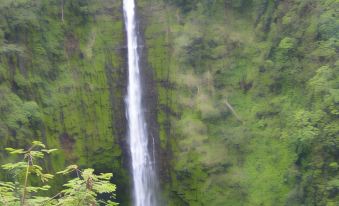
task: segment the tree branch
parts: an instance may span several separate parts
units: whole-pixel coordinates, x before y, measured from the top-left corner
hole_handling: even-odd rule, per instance
[[[236,112],[230,104],[226,98],[225,103],[226,105],[233,114],[237,119],[238,121],[243,122]]]

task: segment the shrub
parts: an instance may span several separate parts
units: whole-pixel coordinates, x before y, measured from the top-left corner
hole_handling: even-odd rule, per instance
[[[33,141],[31,147],[26,150],[22,149],[6,148],[7,151],[12,155],[18,155],[23,156],[23,160],[15,163],[10,163],[2,165],[2,169],[11,173],[12,181],[6,182],[0,181],[0,204],[6,206],[15,206],[19,205],[23,206],[40,205],[48,206],[57,205],[65,205],[70,206],[77,205],[92,206],[102,204],[112,206],[118,204],[111,201],[98,200],[96,195],[105,193],[110,194],[111,198],[114,198],[114,193],[116,189],[116,186],[110,182],[113,173],[103,173],[99,175],[94,174],[94,169],[86,169],[82,171],[75,165],[70,165],[64,170],[57,173],[57,174],[64,175],[72,173],[75,173],[77,177],[70,180],[64,185],[65,188],[57,194],[51,197],[40,196],[41,192],[49,190],[52,187],[46,183],[55,176],[44,172],[42,167],[36,163],[46,158],[44,156],[57,150],[55,149],[46,149],[44,144],[38,141]],[[37,185],[30,184],[30,182],[34,182],[34,177],[32,175],[39,179],[41,183]]]

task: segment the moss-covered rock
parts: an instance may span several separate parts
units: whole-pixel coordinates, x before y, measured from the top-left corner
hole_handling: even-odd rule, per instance
[[[127,158],[122,152],[122,147],[125,143],[125,121],[123,100],[126,74],[124,66],[124,37],[123,18],[120,1],[81,1],[73,0],[67,2],[62,6],[60,1],[51,2],[41,1],[22,1],[1,5],[1,9],[11,9],[7,12],[1,12],[1,19],[8,14],[8,21],[1,20],[1,44],[5,43],[1,51],[1,94],[5,100],[1,114],[1,139],[2,145],[26,146],[26,143],[33,139],[41,139],[50,147],[60,148],[59,154],[51,157],[48,169],[57,171],[69,164],[77,164],[83,167],[92,167],[99,172],[114,172],[115,176],[114,181],[118,186],[118,199],[122,204],[127,205],[130,200],[129,190],[128,163]],[[63,7],[63,20],[61,16],[61,7]]]
[[[328,71],[333,79],[337,79],[334,71],[325,66],[335,64],[333,47],[324,45],[324,41],[328,42],[336,38],[334,34],[327,36],[338,25],[325,26],[331,18],[324,17],[334,11],[333,7],[337,6],[336,1],[267,1],[263,0],[243,1],[202,1],[139,1],[141,15],[146,23],[145,34],[145,41],[148,51],[148,60],[156,74],[158,96],[158,122],[160,126],[160,137],[162,149],[167,151],[166,156],[170,161],[162,171],[166,178],[162,179],[165,195],[170,205],[293,205],[332,204],[337,201],[335,190],[329,193],[321,183],[328,174],[316,161],[331,164],[324,157],[334,160],[336,156],[331,152],[325,152],[327,147],[336,150],[336,146],[319,140],[334,141],[333,136],[324,131],[325,125],[334,121],[334,116],[320,112],[315,108],[330,111],[335,107],[324,104],[321,99],[330,94],[326,88],[337,89],[323,75]],[[316,94],[307,86],[313,82],[313,89],[320,88],[327,90]],[[310,183],[307,179],[312,172],[317,172],[317,176]],[[338,174],[332,173],[330,178],[336,178]],[[319,165],[311,168],[307,164]],[[311,200],[315,193],[318,197]],[[319,17],[327,19],[319,21]]]

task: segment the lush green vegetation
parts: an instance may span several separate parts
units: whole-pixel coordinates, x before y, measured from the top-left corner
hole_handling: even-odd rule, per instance
[[[158,81],[159,101],[158,113],[163,150],[171,150],[166,157],[172,161],[164,179],[171,205],[335,205],[339,204],[338,187],[338,143],[339,129],[338,125],[339,92],[338,37],[339,25],[337,13],[339,2],[334,0],[279,1],[267,0],[236,1],[202,0],[190,1],[167,0],[165,5],[155,1],[142,1],[141,5],[148,23],[145,30],[149,64],[156,72]]]
[[[39,165],[39,161],[44,160],[45,154],[49,154],[57,150],[55,149],[46,149],[46,146],[42,143],[38,141],[33,141],[32,146],[26,150],[22,149],[6,148],[9,153],[13,155],[20,155],[22,160],[15,163],[8,163],[1,166],[11,177],[10,181],[6,182],[0,181],[0,203],[5,206],[13,206],[44,205],[48,206],[57,205],[68,205],[70,206],[85,205],[91,206],[101,204],[113,206],[117,204],[109,200],[107,201],[97,199],[97,195],[105,193],[109,194],[108,198],[115,198],[113,193],[116,189],[116,186],[109,182],[113,174],[111,173],[102,173],[99,175],[95,175],[93,169],[86,169],[82,171],[75,165],[70,165],[64,170],[57,173],[58,174],[66,175],[74,172],[77,176],[63,185],[67,188],[52,197],[39,196],[40,191],[47,191],[52,186],[45,184],[55,176],[43,172],[43,168]],[[42,185],[33,185],[34,177],[37,177],[42,183]]]
[[[294,206],[306,205],[334,206],[339,204],[338,144],[339,132],[339,68],[338,57],[339,43],[338,0],[190,0],[137,0],[140,20],[148,63],[147,69],[153,70],[157,92],[157,109],[160,143],[161,180],[168,205],[258,206],[284,205]],[[123,151],[125,142],[124,97],[126,73],[124,60],[125,56],[121,1],[99,0],[67,0],[61,1],[25,0],[0,0],[0,144],[9,147],[24,147],[37,137],[47,146],[61,148],[58,155],[51,156],[45,165],[48,172],[58,171],[73,162],[84,168],[91,167],[100,172],[115,172],[113,182],[118,185],[117,198],[121,205],[129,205],[129,183]],[[57,177],[49,183],[54,186],[51,195],[60,190],[62,179]],[[6,163],[12,160],[4,152],[0,154],[0,161]]]
[[[120,186],[117,191],[117,195],[122,203],[128,204],[130,197],[128,192],[129,182],[127,172],[124,168],[124,161],[119,144],[123,136],[121,130],[123,123],[120,116],[125,116],[121,108],[124,79],[124,71],[122,67],[123,28],[122,17],[120,10],[121,2],[108,0],[100,1],[89,0],[55,1],[33,0],[1,0],[0,7],[0,144],[9,147],[23,148],[34,139],[38,139],[50,147],[60,148],[57,155],[50,157],[50,162],[46,166],[49,172],[60,170],[69,164],[76,164],[83,168],[91,167],[100,172],[114,172],[113,181]],[[51,184],[61,185],[62,178],[57,176]],[[0,155],[0,161],[7,163],[7,157],[3,151]],[[62,18],[62,5],[63,1],[63,21]],[[51,190],[59,190],[56,186]]]

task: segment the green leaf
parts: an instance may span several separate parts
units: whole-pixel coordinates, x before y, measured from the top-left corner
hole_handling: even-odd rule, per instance
[[[30,192],[31,192],[46,191],[50,189],[51,188],[49,185],[45,185],[41,187],[36,187],[30,186],[32,187],[27,187],[27,191]]]
[[[23,154],[27,152],[22,149],[7,148],[4,149],[9,152],[11,154]]]
[[[6,189],[9,191],[14,191],[15,187],[14,183],[10,182],[1,182],[0,180],[0,191]]]
[[[53,152],[59,150],[57,149],[52,149],[46,150],[48,149],[43,149],[40,151],[45,152],[49,154]]]
[[[1,167],[6,170],[20,169],[25,168],[27,167],[27,163],[25,162],[19,162],[15,163],[10,163],[2,165]]]
[[[51,174],[44,174],[42,175],[43,179],[43,183],[45,181],[47,181],[53,178],[55,176]]]
[[[38,141],[34,141],[31,143],[35,146],[39,146],[43,148],[45,148],[45,146],[42,142]]]
[[[101,182],[94,184],[94,185],[93,189],[98,193],[111,193],[115,191],[116,190],[116,186],[114,184],[107,182]]]
[[[93,178],[93,175],[94,169],[90,168],[88,168],[84,170],[82,174],[83,178],[86,180],[90,178]]]
[[[17,149],[11,148],[5,148],[6,151],[11,152]]]
[[[74,170],[78,169],[78,166],[76,165],[68,165],[70,166],[66,167],[66,169],[58,172],[55,174],[67,174],[74,171]]]
[[[113,174],[111,173],[101,173],[98,177],[99,179],[106,180],[110,180],[113,176]]]
[[[31,151],[30,153],[32,157],[39,158],[43,158],[44,157],[44,153],[43,153],[39,151]]]
[[[106,206],[118,206],[119,204],[120,203],[111,202],[113,201],[108,201],[106,204]]]
[[[42,167],[41,167],[38,165],[33,165],[33,169],[37,170],[42,171]]]

